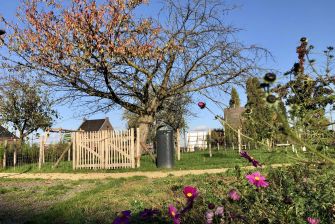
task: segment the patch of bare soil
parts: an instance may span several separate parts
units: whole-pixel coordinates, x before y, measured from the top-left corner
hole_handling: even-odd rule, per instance
[[[176,176],[195,175],[221,173],[225,172],[230,168],[221,168],[219,169],[192,170],[166,171],[168,172],[158,171],[154,171],[140,172],[142,171],[119,173],[77,173],[73,174],[69,173],[0,173],[0,178],[29,179],[42,179],[53,180],[57,179],[64,180],[78,180],[101,179],[106,179],[111,178],[115,179],[120,178],[127,178],[137,176],[144,176],[150,178],[161,178],[166,177],[171,175]],[[287,166],[291,164],[274,164],[270,167],[276,167]],[[243,169],[254,169],[253,165],[240,168]]]

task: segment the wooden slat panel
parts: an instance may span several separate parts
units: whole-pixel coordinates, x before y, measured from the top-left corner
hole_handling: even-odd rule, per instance
[[[137,168],[140,167],[140,131],[138,127],[136,130],[136,154],[137,162],[136,166]]]
[[[136,153],[134,139],[134,128],[126,131],[113,131],[107,130],[96,132],[79,132],[73,133],[73,168],[75,169],[79,168],[104,169],[110,169],[130,167],[135,167],[135,162],[134,158]],[[136,149],[138,146],[136,144]]]
[[[135,129],[131,128],[130,133],[130,144],[131,144],[130,148],[130,152],[131,166],[133,168],[135,168],[135,163],[134,148],[134,130]]]
[[[73,170],[77,169],[76,168],[76,163],[75,165],[76,160],[75,156],[76,148],[76,141],[75,139],[76,133],[72,133],[71,135],[72,147],[72,158],[73,156],[72,161]]]

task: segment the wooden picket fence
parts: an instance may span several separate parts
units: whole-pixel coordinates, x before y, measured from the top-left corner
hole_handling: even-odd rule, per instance
[[[123,131],[106,130],[95,132],[78,132],[72,133],[73,157],[73,169],[79,169],[83,168],[94,169],[105,169],[128,168],[135,168],[135,156],[137,156],[139,152],[139,144],[135,140],[134,129],[129,129],[131,130]],[[139,136],[139,128],[137,131],[137,136]]]

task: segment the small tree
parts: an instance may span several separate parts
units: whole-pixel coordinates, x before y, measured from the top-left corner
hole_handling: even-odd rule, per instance
[[[335,98],[334,93],[334,86],[335,82],[334,75],[331,70],[334,63],[333,47],[329,47],[324,51],[325,61],[325,65],[317,67],[314,59],[310,59],[314,46],[310,45],[309,46],[306,38],[301,38],[301,44],[297,48],[299,62],[294,64],[293,68],[284,75],[290,75],[290,80],[283,85],[277,87],[274,90],[279,96],[284,98],[286,103],[289,107],[290,122],[294,128],[304,140],[314,144],[318,143],[322,144],[326,144],[329,139],[330,132],[327,127],[331,124],[325,115],[326,106],[333,106]]]
[[[53,122],[53,120],[57,115],[56,111],[52,109],[52,104],[49,99],[46,93],[45,93],[37,86],[34,83],[24,82],[17,79],[10,79],[5,82],[0,88],[0,114],[1,118],[4,123],[10,123],[19,133],[20,143],[22,144],[24,142],[24,138],[33,132],[39,129],[44,129],[51,126]]]

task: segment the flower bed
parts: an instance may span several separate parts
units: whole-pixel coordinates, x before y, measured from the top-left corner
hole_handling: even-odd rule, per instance
[[[335,219],[335,179],[331,177],[334,174],[332,166],[327,166],[320,164],[301,164],[292,167],[276,169],[264,170],[260,168],[256,171],[244,174],[236,167],[235,174],[236,179],[226,186],[222,187],[219,181],[215,182],[210,185],[202,185],[198,188],[191,186],[185,186],[183,189],[183,197],[180,193],[176,193],[176,197],[172,199],[170,204],[166,210],[160,211],[154,208],[147,209],[137,215],[131,216],[131,212],[127,210],[127,216],[122,211],[113,223],[172,223],[176,224],[185,223],[189,224],[196,223],[206,223],[210,224],[221,223],[307,223],[311,224],[324,223],[334,223]],[[216,188],[223,189],[224,193],[220,192],[215,196]],[[242,154],[244,158],[249,159],[253,157]],[[118,222],[122,216],[122,222]],[[254,159],[249,161],[253,163]]]

